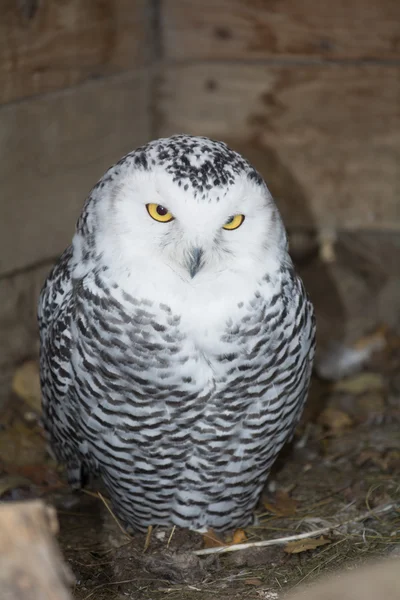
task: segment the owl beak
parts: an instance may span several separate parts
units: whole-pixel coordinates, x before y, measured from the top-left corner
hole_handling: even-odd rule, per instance
[[[193,247],[189,252],[188,261],[187,265],[191,278],[192,278],[196,275],[203,265],[202,256],[203,258],[204,250],[198,247]]]

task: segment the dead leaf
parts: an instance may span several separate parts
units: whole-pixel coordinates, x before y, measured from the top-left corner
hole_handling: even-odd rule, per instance
[[[277,490],[275,497],[275,501],[272,503],[264,502],[264,506],[267,510],[271,512],[277,516],[285,517],[292,516],[296,513],[297,509],[298,503],[295,499],[291,498],[287,492],[282,490]]]
[[[322,411],[318,418],[318,423],[324,427],[332,432],[338,432],[354,424],[351,418],[346,412],[334,408],[332,407],[328,407]]]
[[[308,538],[300,540],[296,540],[292,542],[288,542],[284,549],[285,552],[289,554],[296,554],[307,551],[316,549],[317,547],[332,543],[332,542],[322,536],[319,538]]]
[[[27,361],[15,371],[12,383],[12,390],[29,405],[31,409],[37,412],[41,412],[41,392],[39,371],[39,367],[37,361]]]
[[[392,450],[388,452],[384,453],[375,450],[370,449],[361,452],[356,461],[356,466],[363,466],[365,463],[370,462],[374,465],[380,468],[382,471],[397,470],[398,465],[400,465],[400,452],[396,450]]]
[[[262,585],[262,580],[254,577],[255,578],[249,578],[244,581],[245,585],[258,586]]]
[[[205,533],[204,533],[202,537],[203,537],[204,548],[212,548],[216,547],[225,546],[226,545],[223,540],[221,540],[215,532],[211,529],[210,529]]]
[[[370,461],[375,464],[377,459],[380,459],[380,454],[378,451],[372,450],[365,450],[360,453],[355,462],[356,466],[362,466],[369,461]]]
[[[360,338],[355,342],[353,347],[359,350],[363,350],[367,348],[374,350],[382,349],[386,345],[388,332],[388,327],[385,325],[381,325],[373,332]]]
[[[353,395],[358,395],[366,392],[377,391],[381,391],[385,389],[385,381],[382,375],[378,373],[371,373],[365,372],[352,377],[346,378],[334,383],[333,390],[337,392],[346,393]]]
[[[247,541],[247,537],[245,531],[242,529],[237,529],[234,533],[231,545],[234,545],[246,542]]]

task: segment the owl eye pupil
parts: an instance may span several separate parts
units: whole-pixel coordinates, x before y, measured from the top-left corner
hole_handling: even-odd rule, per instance
[[[233,215],[232,217],[231,217],[227,220],[225,224],[227,225],[228,224],[232,223],[232,222],[234,219]]]
[[[161,216],[165,216],[168,212],[168,210],[164,207],[160,205],[158,205],[156,209],[157,214]]]

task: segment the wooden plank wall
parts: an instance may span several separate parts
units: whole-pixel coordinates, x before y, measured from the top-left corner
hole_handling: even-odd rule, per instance
[[[8,401],[11,378],[17,363],[37,355],[38,347],[36,312],[38,294],[54,260],[71,240],[76,220],[88,192],[107,168],[124,154],[151,138],[150,92],[153,51],[153,26],[152,3],[145,0],[0,0],[0,406]]]
[[[148,63],[151,53],[148,28],[148,10],[145,0],[42,0],[0,0],[0,104],[29,96],[66,88],[94,78],[102,77],[133,69]]]
[[[66,246],[72,236],[75,222],[87,193],[108,166],[136,146],[148,140],[150,136],[149,68],[152,58],[151,8],[146,0],[42,0],[36,3],[29,0],[0,0],[0,277],[53,258]]]
[[[400,2],[396,0],[350,0],[343,2],[300,0],[189,0],[62,0],[0,0],[0,277],[56,256],[67,242],[86,193],[111,162],[150,137],[184,131],[222,138],[250,158],[264,175],[281,208],[288,227],[400,229],[400,151]],[[156,94],[150,97],[154,59],[158,50]]]
[[[225,140],[252,160],[263,174],[279,204],[288,227],[328,229],[400,229],[400,2],[396,0],[351,0],[335,2],[328,0],[223,0],[164,0],[162,7],[163,48],[166,65],[158,83],[158,131],[162,136],[182,131],[213,136]]]
[[[400,0],[213,0],[0,0],[0,402],[8,396],[8,385],[16,363],[37,353],[36,305],[38,292],[53,260],[70,241],[84,198],[107,167],[128,151],[152,137],[180,132],[208,135],[226,140],[250,159],[264,175],[281,208],[286,223],[290,228],[343,229],[400,229]]]

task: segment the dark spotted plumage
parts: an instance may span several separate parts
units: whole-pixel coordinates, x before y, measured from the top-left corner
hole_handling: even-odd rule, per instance
[[[306,399],[313,359],[315,326],[312,307],[288,257],[285,234],[276,208],[263,181],[248,162],[221,143],[186,135],[153,142],[128,155],[113,167],[94,188],[85,205],[72,246],[66,250],[48,278],[40,297],[41,373],[45,425],[57,457],[67,465],[71,482],[79,485],[87,472],[102,477],[120,519],[139,530],[151,524],[174,524],[195,529],[213,528],[219,531],[248,524],[270,468],[285,441],[292,435]],[[160,198],[176,218],[169,225],[152,222],[144,207]],[[240,209],[247,218],[236,232],[221,231],[221,225]],[[203,259],[195,268],[189,264],[195,250]]]

